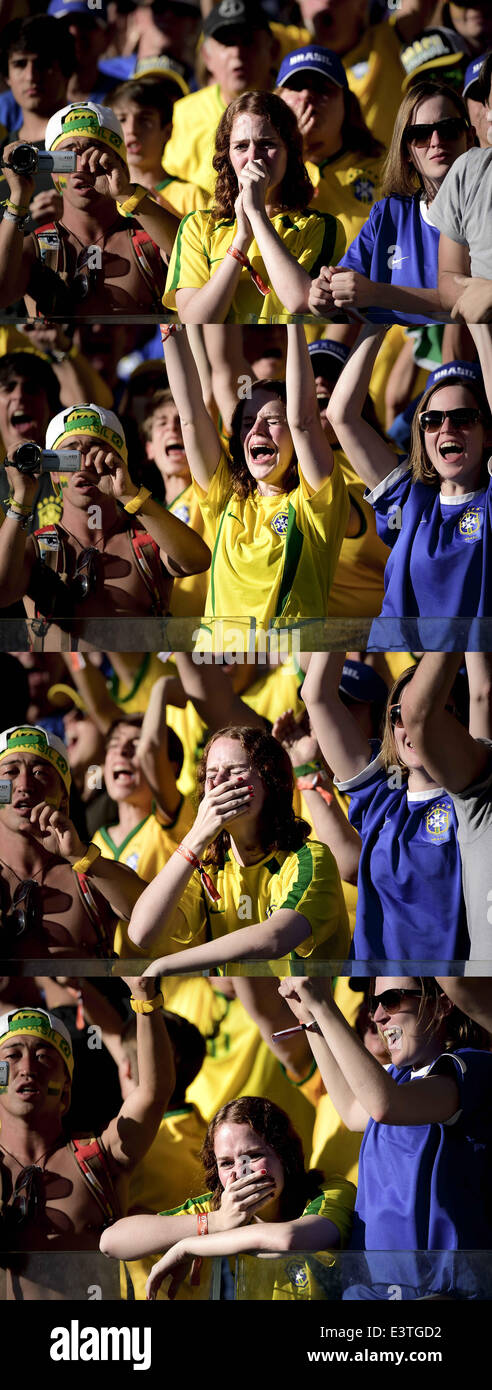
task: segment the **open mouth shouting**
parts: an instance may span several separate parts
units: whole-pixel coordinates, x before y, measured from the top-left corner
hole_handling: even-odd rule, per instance
[[[260,463],[268,463],[273,462],[277,455],[277,450],[271,445],[263,442],[250,445],[250,456],[253,462]]]
[[[446,439],[439,444],[439,456],[445,461],[454,462],[463,456],[464,452],[464,446],[459,440]]]
[[[383,1030],[383,1035],[387,1046],[390,1051],[402,1049],[402,1028],[394,1025]]]
[[[23,438],[32,438],[38,426],[38,421],[33,417],[31,413],[21,407],[13,411],[10,417],[10,421],[11,425],[19,436]]]

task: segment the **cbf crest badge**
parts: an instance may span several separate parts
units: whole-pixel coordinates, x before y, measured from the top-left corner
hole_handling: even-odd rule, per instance
[[[358,201],[369,204],[373,202],[375,185],[368,176],[356,178],[352,185],[352,190]]]
[[[285,1272],[290,1282],[297,1291],[303,1291],[309,1288],[308,1272],[307,1264],[296,1261],[289,1261],[285,1268]]]
[[[180,520],[188,526],[190,522],[190,508],[187,504],[182,504],[175,508],[173,514]]]
[[[283,536],[286,534],[288,525],[288,513],[284,511],[276,514],[271,522],[272,529],[275,531],[278,536]]]
[[[450,837],[451,825],[451,820],[450,815],[451,807],[449,801],[440,801],[433,804],[426,814],[424,824],[427,837],[435,843],[441,843]]]
[[[465,542],[469,543],[481,539],[482,534],[483,516],[483,509],[478,507],[469,507],[463,514],[460,519],[458,528],[459,534]]]

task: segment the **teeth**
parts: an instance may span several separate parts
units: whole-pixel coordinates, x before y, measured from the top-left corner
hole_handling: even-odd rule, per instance
[[[402,1029],[395,1026],[395,1027],[384,1030],[384,1036],[389,1046],[401,1046],[402,1038]]]
[[[440,446],[440,452],[442,456],[452,453],[456,454],[460,454],[463,452],[463,448],[460,444],[456,443],[448,442],[450,443],[445,443]]]
[[[264,456],[268,457],[272,456],[274,452],[273,448],[266,446],[253,446],[252,451],[252,455],[254,459],[256,459]]]

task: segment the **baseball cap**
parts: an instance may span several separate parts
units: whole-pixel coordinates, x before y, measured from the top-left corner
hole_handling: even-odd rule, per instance
[[[203,37],[216,37],[221,30],[231,27],[243,27],[250,32],[256,30],[269,30],[270,26],[268,17],[262,7],[253,0],[225,0],[219,2],[206,17],[203,23]]]
[[[22,724],[18,726],[13,726],[0,733],[0,766],[4,759],[24,752],[31,753],[37,758],[47,761],[58,773],[68,794],[70,790],[71,778],[67,750],[62,740],[53,733],[37,725]]]
[[[48,122],[45,134],[45,149],[54,152],[64,141],[81,136],[96,139],[106,145],[127,164],[127,157],[122,127],[113,110],[90,101],[86,102],[69,104],[55,113]]]
[[[62,1020],[45,1010],[36,1007],[11,1010],[0,1017],[0,1046],[10,1039],[12,1035],[27,1036],[35,1036],[50,1044],[57,1050],[65,1064],[70,1080],[72,1080],[74,1065],[72,1042],[69,1032]]]
[[[93,22],[106,26],[108,22],[106,0],[98,0],[97,8],[90,7],[86,0],[51,0],[46,14],[56,18],[61,18],[77,14],[83,14],[90,18]]]
[[[185,68],[172,57],[166,54],[143,58],[138,61],[130,81],[146,76],[157,76],[176,85],[183,96],[189,94],[190,89],[185,77]]]
[[[402,92],[406,92],[416,75],[420,76],[429,69],[455,67],[465,56],[465,47],[463,39],[455,31],[442,26],[436,26],[425,30],[409,45],[402,50],[400,57],[406,74],[402,84]],[[442,80],[446,80],[444,71]]]
[[[490,52],[482,54],[479,58],[473,60],[466,68],[464,85],[462,93],[463,97],[473,97],[473,88],[478,81],[481,68],[485,61],[490,54]]]
[[[483,377],[481,368],[479,363],[457,360],[450,363],[440,365],[429,375],[426,385],[426,391],[432,387],[438,385],[445,380],[459,380],[465,382],[472,382],[477,383],[483,386]]]
[[[340,88],[344,89],[348,87],[347,77],[341,60],[337,54],[331,50],[320,46],[308,45],[292,51],[286,55],[281,65],[276,81],[276,87],[286,85],[295,73],[299,71],[308,71],[320,73]]]
[[[351,350],[347,345],[341,342],[327,338],[314,341],[308,345],[308,350],[315,373],[323,375],[323,368],[332,368],[336,363],[341,371],[346,362]]]
[[[381,702],[386,700],[388,695],[388,689],[382,677],[370,666],[362,662],[352,660],[344,663],[340,680],[339,689],[352,700],[363,702]]]
[[[127,448],[123,428],[117,416],[112,411],[90,403],[86,403],[66,408],[58,413],[49,423],[46,435],[46,448],[55,450],[61,448],[63,444],[70,444],[72,435],[82,434],[91,436],[108,444],[128,463]]]

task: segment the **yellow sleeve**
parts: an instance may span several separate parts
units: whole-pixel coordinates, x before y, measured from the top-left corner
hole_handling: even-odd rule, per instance
[[[323,1185],[320,1193],[311,1200],[303,1211],[303,1215],[319,1215],[333,1222],[336,1226],[340,1233],[341,1245],[346,1245],[351,1234],[352,1220],[356,1191],[355,1185],[342,1177],[335,1175],[330,1180],[329,1184]]]
[[[178,907],[167,930],[171,940],[178,943],[181,947],[188,946],[192,943],[201,944],[197,939],[206,931],[206,913],[202,887],[198,872],[194,871],[181,896]],[[154,951],[154,957],[166,951],[158,952]]]
[[[291,909],[306,918],[311,928],[311,935],[297,946],[293,956],[305,958],[311,955],[326,957],[328,941],[330,946],[329,955],[335,959],[347,959],[350,943],[348,922],[339,873],[334,857],[328,847],[316,841],[310,840],[285,860],[278,876],[278,884],[271,905],[272,910]]]
[[[171,310],[176,310],[175,291],[180,288],[197,289],[208,283],[210,276],[210,266],[204,235],[208,216],[199,210],[187,214],[180,223],[173,248],[167,276],[164,298],[164,306]]]
[[[216,469],[210,481],[207,492],[206,493],[194,479],[193,489],[198,501],[200,511],[205,523],[210,529],[210,538],[215,540],[219,523],[227,503],[232,494],[232,479],[229,461],[223,451]]]
[[[295,508],[300,528],[314,546],[325,547],[328,543],[339,548],[346,532],[350,510],[350,499],[341,468],[335,457],[332,473],[315,492],[299,469],[299,486],[296,492]]]

